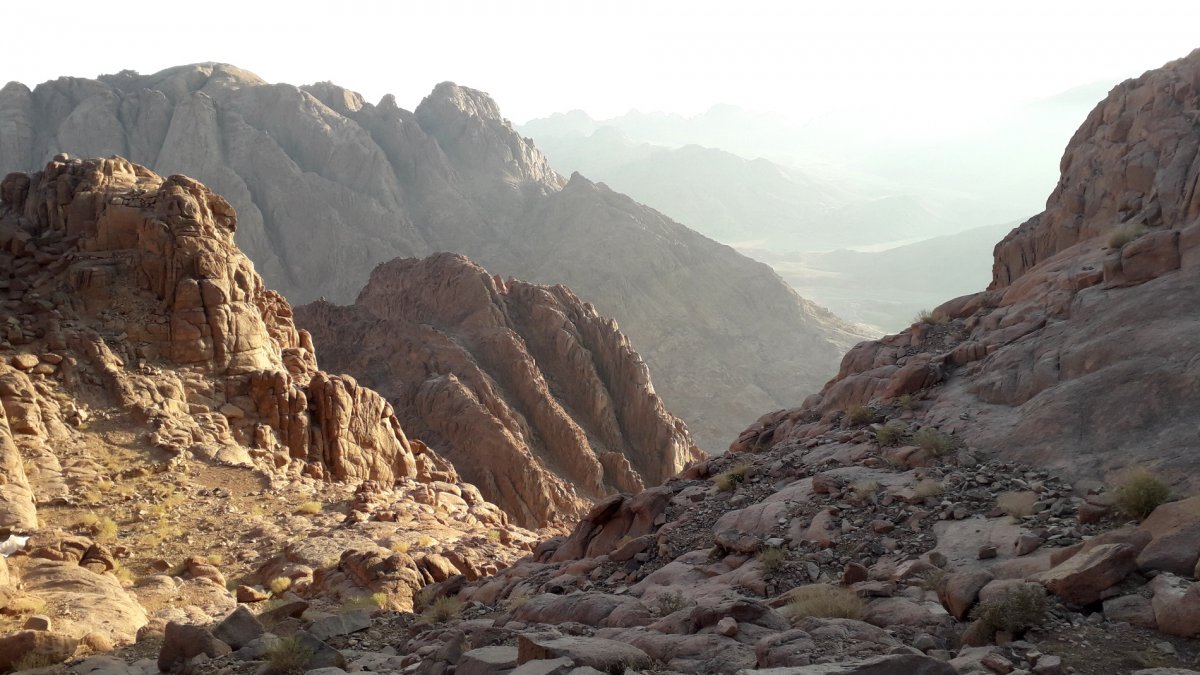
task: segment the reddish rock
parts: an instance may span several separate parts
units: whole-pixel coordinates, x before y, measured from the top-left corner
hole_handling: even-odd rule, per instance
[[[1104,591],[1120,582],[1130,573],[1136,569],[1136,549],[1128,544],[1106,544],[1078,554],[1048,571],[1037,574],[1034,578],[1065,601],[1078,605],[1086,605],[1100,600]]]
[[[1151,602],[1158,630],[1173,635],[1191,638],[1200,636],[1200,583],[1186,581],[1167,572],[1155,577],[1150,584],[1153,595]]]
[[[1170,572],[1178,576],[1192,576],[1200,558],[1200,496],[1161,505],[1141,524],[1139,531],[1149,534],[1150,540],[1140,552],[1137,559],[1139,568],[1143,570],[1158,570]]]
[[[961,621],[965,620],[981,589],[993,580],[992,573],[982,569],[957,572],[948,574],[940,580],[937,586],[938,597],[945,609],[955,618]]]

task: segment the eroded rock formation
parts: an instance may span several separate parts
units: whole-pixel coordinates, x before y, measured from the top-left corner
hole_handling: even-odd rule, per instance
[[[1009,457],[1048,464],[1075,476],[1102,477],[1142,463],[1182,485],[1195,486],[1200,454],[1195,453],[1193,411],[1200,402],[1192,317],[1200,311],[1200,103],[1200,53],[1196,53],[1117,86],[1093,111],[1064,152],[1061,178],[1044,211],[1017,228],[995,247],[994,280],[987,291],[944,302],[929,318],[896,335],[858,345],[843,358],[839,374],[801,407],[771,414],[743,433],[734,448],[761,448],[802,439],[829,430],[851,406],[869,406],[873,415],[888,411],[903,396],[915,397],[924,423],[955,435],[964,443]]]
[[[190,177],[163,177],[121,158],[82,161],[59,156],[36,174],[11,173],[0,182],[0,540],[0,635],[37,613],[35,633],[2,635],[1,669],[34,657],[62,660],[80,645],[102,652],[175,622],[205,622],[233,608],[225,574],[242,576],[242,583],[342,598],[379,597],[378,605],[410,610],[419,588],[457,573],[472,578],[497,571],[535,541],[424,444],[407,437],[389,402],[351,377],[318,371],[309,334],[295,327],[289,303],[268,288],[234,243],[237,218],[229,203]],[[268,592],[246,586],[238,597],[265,599]]]
[[[60,151],[85,156],[121,155],[165,175],[180,173],[197,178],[228,199],[240,215],[236,240],[271,286],[297,305],[324,297],[336,303],[351,303],[375,265],[399,257],[422,257],[441,250],[465,254],[495,274],[546,284],[565,284],[619,323],[654,371],[658,391],[672,411],[686,421],[701,448],[720,449],[728,443],[731,428],[742,428],[764,410],[781,408],[807,395],[832,374],[838,356],[864,334],[797,296],[770,269],[582,176],[559,177],[532,143],[515,132],[486,93],[443,82],[412,112],[401,109],[390,95],[373,106],[357,94],[328,82],[302,87],[269,83],[229,65],[197,64],[143,76],[128,72],[92,80],[65,77],[30,89],[14,82],[0,91],[0,171],[34,171]]]
[[[360,381],[383,394],[392,403],[404,428],[436,447],[491,501],[500,505],[526,527],[577,520],[594,500],[612,491],[635,493],[665,480],[700,456],[682,422],[667,412],[655,392],[648,369],[618,327],[563,286],[548,287],[495,277],[460,255],[439,254],[423,260],[399,259],[377,267],[353,306],[339,307],[323,301],[297,308],[297,321],[311,331],[325,367],[356,374]]]

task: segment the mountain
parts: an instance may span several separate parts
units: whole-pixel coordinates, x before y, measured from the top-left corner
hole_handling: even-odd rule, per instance
[[[437,449],[493,502],[499,504],[520,524],[530,527],[577,521],[595,501],[614,491],[634,493],[662,482],[701,457],[682,422],[666,411],[654,390],[647,367],[613,321],[604,318],[563,286],[550,287],[496,278],[461,256],[441,254],[421,260],[401,258],[376,267],[354,305],[341,307],[322,301],[297,308],[296,320],[310,329],[325,366],[349,373],[389,398],[403,427]]]
[[[1199,456],[1193,451],[1194,409],[1200,402],[1192,343],[1200,277],[1196,245],[1200,238],[1200,200],[1195,189],[1200,160],[1197,110],[1200,106],[1200,49],[1185,58],[1117,86],[1092,111],[1072,139],[1061,161],[1061,175],[1043,211],[1009,233],[996,245],[989,288],[945,302],[927,319],[894,335],[856,346],[843,360],[838,376],[801,407],[766,416],[742,435],[737,447],[773,446],[828,431],[851,406],[871,406],[877,417],[895,411],[895,398],[906,394],[922,400],[917,423],[938,428],[971,446],[1003,458],[1042,463],[1071,478],[1111,478],[1140,467],[1156,471],[1182,488],[1195,488]]]
[[[419,588],[457,573],[473,578],[495,571],[532,548],[535,534],[509,524],[507,515],[459,477],[450,464],[404,431],[388,402],[350,377],[319,371],[309,335],[295,327],[287,301],[267,287],[233,242],[238,220],[229,203],[190,177],[163,177],[122,159],[76,160],[58,158],[34,174],[11,173],[0,184],[0,320],[0,528],[6,541],[0,572],[0,669],[20,668],[26,655],[60,662],[81,646],[97,652],[187,623],[208,622],[235,609],[235,595],[246,603],[308,588],[345,600],[382,593],[380,604],[409,609]],[[20,630],[31,614],[42,615],[36,630]]]
[[[824,177],[815,170],[802,171],[761,158],[750,160],[723,150],[690,144],[676,148],[634,142],[617,128],[602,126],[590,135],[540,136],[535,139],[553,166],[564,172],[580,172],[659,210],[707,236],[739,248],[748,246],[775,252],[820,250],[929,236],[953,228],[952,215],[936,211],[917,197],[897,193],[879,182],[847,180],[834,173]]]
[[[464,254],[494,274],[547,284],[564,284],[594,303],[601,314],[615,318],[649,365],[666,406],[684,419],[700,447],[724,448],[731,428],[740,428],[764,409],[779,408],[808,394],[830,375],[839,353],[866,334],[796,295],[770,269],[700,235],[621,194],[574,174],[569,180],[556,174],[532,143],[515,132],[487,94],[448,83],[439,84],[414,112],[403,111],[390,96],[373,106],[354,93],[327,82],[304,87],[270,83],[232,66],[200,63],[144,76],[128,71],[91,80],[64,77],[31,89],[13,82],[0,91],[0,170],[33,170],[59,151],[93,156],[119,154],[163,174],[184,173],[226,196],[241,218],[237,241],[269,283],[298,305],[324,297],[335,303],[351,302],[377,264],[399,257],[423,257],[438,250]]]
[[[980,227],[881,250],[839,250],[811,253],[773,253],[757,248],[745,248],[744,252],[769,264],[798,292],[828,307],[838,315],[865,325],[878,327],[882,332],[898,330],[910,324],[915,315],[939,304],[947,297],[969,293],[989,283],[992,251],[996,242],[1015,227],[1014,223]]]
[[[1057,95],[1000,109],[969,111],[944,127],[924,129],[903,111],[885,124],[856,110],[841,110],[814,118],[801,109],[790,118],[721,104],[698,115],[632,112],[599,121],[578,110],[529,121],[519,129],[534,139],[559,169],[584,172],[727,244],[762,239],[773,253],[865,246],[950,234],[973,227],[1017,220],[1043,206],[1044,186],[1056,180],[1058,160],[1074,128],[1112,85],[1111,81],[1085,84]],[[770,180],[759,182],[752,172],[732,172],[726,181],[708,185],[703,177],[710,171],[730,171],[728,164],[691,152],[693,165],[672,167],[680,174],[657,173],[651,168],[675,151],[693,145],[771,163],[799,178],[800,187],[790,188],[809,207],[772,214],[779,219],[787,212],[794,240],[813,242],[797,246],[786,240],[774,243],[764,237],[739,234],[727,239],[720,229],[704,229],[728,221],[746,231],[773,231],[753,203],[747,210],[739,198],[746,180],[774,199],[779,193]],[[587,154],[611,159],[622,145],[636,148],[620,166],[613,162],[583,170]],[[676,195],[691,191],[715,213],[694,208]],[[821,200],[804,196],[803,185],[823,184]],[[651,183],[637,192],[631,175],[642,168],[640,179]],[[831,204],[846,210],[842,213],[819,221]],[[824,227],[810,227],[814,219]]]

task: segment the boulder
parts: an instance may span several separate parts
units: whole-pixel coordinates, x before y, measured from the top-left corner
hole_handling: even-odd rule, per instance
[[[1168,634],[1191,638],[1200,636],[1200,582],[1190,582],[1169,573],[1164,573],[1155,577],[1150,584],[1153,595],[1151,600],[1155,621],[1159,630]]]
[[[1058,566],[1036,575],[1032,578],[1041,583],[1050,591],[1069,603],[1080,605],[1086,605],[1102,599],[1103,592],[1120,582],[1136,569],[1136,549],[1128,544],[1105,544],[1074,556]]]
[[[1160,505],[1142,523],[1139,529],[1149,534],[1151,539],[1139,554],[1137,559],[1138,567],[1143,570],[1161,570],[1180,576],[1192,576],[1200,559],[1200,496]]]
[[[968,613],[978,597],[980,590],[994,579],[992,574],[985,569],[976,569],[948,574],[939,581],[937,587],[938,597],[945,609],[956,619],[960,621],[965,620]]]
[[[212,631],[213,636],[227,644],[234,650],[238,650],[254,639],[259,638],[265,633],[265,629],[256,616],[243,606],[239,606],[219,623]]]
[[[518,666],[518,648],[511,646],[487,646],[464,652],[456,665],[455,675],[497,675],[510,672]]]
[[[580,665],[588,666],[604,671],[623,665],[627,668],[640,669],[650,667],[651,659],[644,651],[626,643],[608,639],[552,634],[523,633],[518,636],[518,663],[523,664],[529,661],[552,659],[563,657],[568,658]]]
[[[7,670],[27,658],[35,658],[52,663],[59,663],[71,657],[79,645],[79,640],[63,634],[46,631],[30,630],[22,630],[0,636],[0,670]]]
[[[230,646],[217,638],[208,630],[200,626],[184,625],[172,621],[167,623],[157,662],[159,670],[163,672],[172,672],[178,668],[183,668],[194,657],[201,654],[211,657],[219,657],[233,652]]]

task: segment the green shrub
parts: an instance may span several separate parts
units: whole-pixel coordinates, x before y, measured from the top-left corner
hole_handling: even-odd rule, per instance
[[[1114,229],[1110,234],[1107,242],[1109,247],[1120,250],[1126,245],[1143,235],[1148,231],[1145,225],[1139,223],[1137,224],[1125,224]]]
[[[826,584],[813,584],[793,589],[787,607],[793,621],[807,617],[861,619],[864,609],[864,602],[853,590]]]
[[[1167,501],[1170,495],[1169,487],[1153,473],[1144,468],[1137,468],[1128,474],[1115,491],[1115,506],[1117,511],[1126,517],[1142,521],[1159,506]]]
[[[1028,629],[1039,626],[1046,620],[1047,602],[1045,591],[1037,584],[1023,584],[1010,590],[1002,596],[977,605],[970,614],[971,618],[980,622],[985,638],[990,639],[1001,631],[1016,635]]]
[[[307,671],[307,667],[314,654],[312,650],[295,637],[284,637],[276,640],[269,645],[266,651],[266,660],[272,673],[280,675],[299,675]]]
[[[889,423],[876,430],[875,437],[878,444],[882,447],[889,447],[898,445],[905,433],[905,429],[901,425],[893,423]]]
[[[867,408],[861,405],[854,404],[847,407],[845,411],[845,416],[850,425],[861,425],[869,423],[874,420],[874,414]]]
[[[939,457],[947,454],[954,448],[953,438],[934,427],[924,427],[914,435],[914,442],[921,448]]]
[[[768,573],[773,573],[781,568],[786,560],[786,550],[781,547],[769,547],[758,553],[758,559],[764,571]]]

